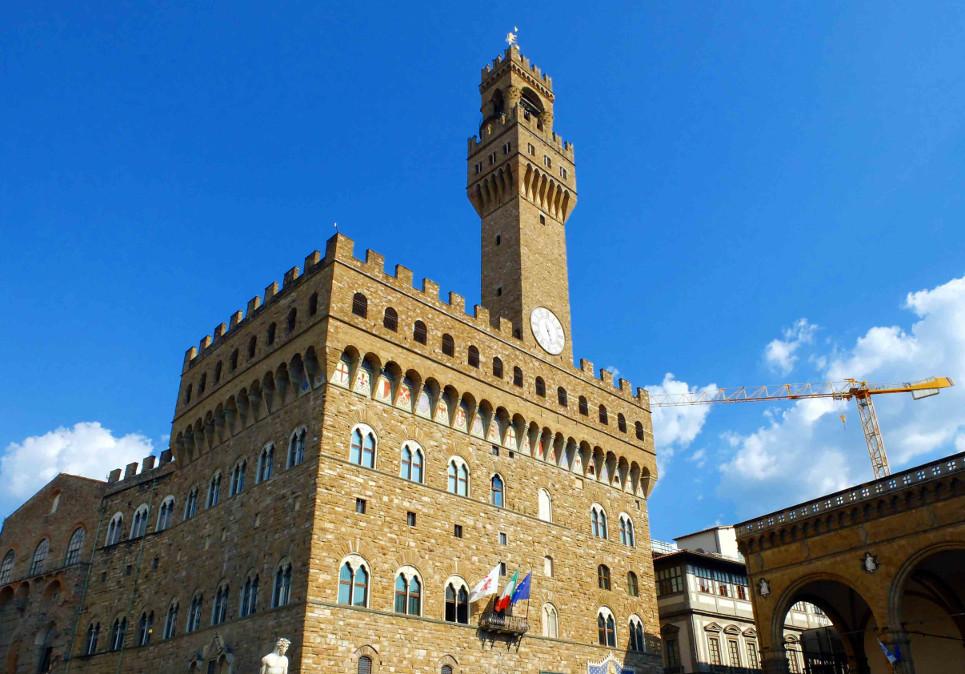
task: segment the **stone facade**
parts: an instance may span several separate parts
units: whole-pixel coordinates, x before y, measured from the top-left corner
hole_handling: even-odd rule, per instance
[[[517,143],[529,134],[570,171],[554,183],[502,183],[498,212],[507,258],[484,245],[484,299],[494,283],[523,299],[466,312],[463,298],[453,292],[442,302],[437,285],[426,278],[416,289],[411,271],[400,266],[387,274],[382,256],[370,250],[357,260],[351,241],[339,234],[295,268],[185,355],[172,430],[172,449],[158,462],[113,473],[96,507],[96,545],[70,637],[73,657],[56,669],[79,673],[252,672],[280,635],[291,639],[290,672],[543,672],[658,672],[661,666],[646,500],[657,476],[648,394],[583,360],[572,366],[563,223],[575,200],[571,148],[552,134],[552,84],[511,48],[484,73],[484,103],[508,62],[529,72],[545,106],[536,123],[515,106],[483,124],[481,144],[492,144],[489,124],[516,125]],[[463,621],[455,603],[450,616],[446,588],[468,590],[498,563],[532,574],[532,597],[495,616],[489,598],[473,605]],[[522,319],[536,305],[550,307],[565,326],[567,348],[557,357],[542,350]],[[397,573],[419,579],[418,600],[397,612]],[[402,456],[403,447],[421,450],[418,480]],[[553,259],[534,261],[534,246]],[[506,190],[521,189],[524,197],[508,198]],[[35,661],[14,672],[37,671]],[[603,512],[609,535],[599,535]],[[258,578],[257,603],[250,590]],[[541,212],[555,221],[538,223]]]
[[[803,599],[819,607],[831,618],[844,650],[828,671],[862,674],[964,674],[965,666],[962,648],[965,638],[965,452],[839,492],[737,525],[739,547],[746,558],[765,673],[785,673],[789,671],[782,625],[790,606]],[[886,659],[881,644],[898,660],[892,664]]]

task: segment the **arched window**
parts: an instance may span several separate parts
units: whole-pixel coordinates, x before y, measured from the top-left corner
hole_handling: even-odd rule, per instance
[[[543,575],[546,577],[553,577],[554,573],[554,562],[552,556],[544,556],[543,561]]]
[[[549,522],[553,522],[552,503],[552,499],[548,491],[541,487],[538,491],[538,518],[543,521]]]
[[[372,674],[372,661],[370,657],[363,655],[358,660],[357,674]]]
[[[300,464],[304,461],[304,457],[307,434],[307,429],[303,427],[293,432],[290,438],[287,463],[287,467],[291,468]]]
[[[504,505],[504,481],[498,473],[491,478],[491,495],[490,499],[492,505],[502,508]]]
[[[448,334],[444,334],[442,337],[442,351],[444,355],[450,356],[454,356],[455,345],[454,344],[454,340],[452,336]]]
[[[514,366],[513,371],[513,384],[518,387],[523,387],[523,373],[521,368],[517,366]]]
[[[637,421],[635,424],[635,435],[636,439],[640,440],[644,440],[644,430],[643,426],[641,422]]]
[[[609,567],[603,564],[598,565],[598,588],[605,590],[611,590],[611,576]]]
[[[542,633],[543,637],[558,638],[558,612],[552,604],[547,603],[543,606],[541,614]]]
[[[635,542],[634,529],[633,522],[627,514],[621,512],[620,519],[620,540],[623,545],[630,547],[635,547]]]
[[[474,346],[469,346],[467,354],[467,363],[472,367],[478,368],[480,365],[480,356],[478,348]]]
[[[278,566],[276,570],[272,595],[272,608],[276,608],[284,606],[288,604],[291,596],[292,570],[292,564],[289,562],[283,562]]]
[[[237,496],[244,491],[247,463],[247,459],[240,459],[235,465],[232,470],[229,487],[229,496]]]
[[[619,432],[627,433],[627,426],[625,417],[622,413],[618,413],[617,422]]]
[[[218,587],[212,607],[211,624],[214,625],[222,624],[226,620],[227,614],[227,609],[229,598],[229,587],[227,582],[222,582]]]
[[[234,349],[231,354],[229,358],[229,366],[232,373],[237,369],[238,364],[239,354],[238,349]]]
[[[38,575],[44,571],[49,550],[49,543],[48,539],[44,538],[37,545],[33,554],[29,571],[29,576]]]
[[[427,344],[427,326],[423,321],[419,320],[414,322],[413,333],[413,339],[418,343],[423,344]]]
[[[240,617],[244,618],[254,614],[257,610],[258,593],[259,585],[259,575],[255,573],[249,574],[243,587],[241,599],[240,613]]]
[[[503,363],[500,358],[494,357],[492,361],[492,372],[493,376],[501,379],[504,375]]]
[[[184,404],[188,404],[191,402],[192,390],[192,385],[193,384],[189,383],[186,389],[184,396]]]
[[[535,393],[541,397],[546,397],[546,388],[545,383],[542,377],[537,376],[535,380]]]
[[[566,390],[562,387],[558,387],[557,392],[558,404],[565,407],[568,403],[568,398]]]
[[[169,607],[166,615],[163,636],[164,641],[172,638],[176,635],[178,611],[179,609],[179,605],[177,601],[172,601]]]
[[[293,307],[288,313],[287,318],[287,322],[286,326],[287,330],[287,334],[291,334],[295,330],[297,322],[297,309]]]
[[[215,384],[220,383],[222,376],[223,369],[223,365],[221,361],[216,364],[215,371]]]
[[[93,622],[88,626],[87,635],[85,646],[85,655],[96,655],[100,630],[100,622]]]
[[[126,617],[115,619],[112,627],[111,638],[111,651],[118,651],[122,649],[124,645],[125,635],[127,627],[127,622]]]
[[[203,594],[200,592],[196,592],[192,599],[188,615],[186,631],[188,633],[194,632],[200,628],[203,603]]]
[[[308,303],[308,312],[310,316],[314,316],[317,312],[318,308],[318,294],[317,292],[310,295]]]
[[[608,415],[607,410],[605,406],[601,404],[599,407],[599,419],[600,423],[604,424],[608,424]]]
[[[448,464],[448,482],[447,487],[449,492],[461,496],[468,496],[469,474],[467,463],[458,457],[452,457]]]
[[[271,478],[273,467],[274,447],[273,443],[269,443],[264,446],[259,455],[256,477],[256,485],[264,482]]]
[[[368,601],[369,583],[370,576],[366,562],[356,555],[344,561],[340,569],[339,578],[338,603],[344,605],[351,605],[363,607],[367,606]]]
[[[0,584],[9,582],[10,580],[15,559],[15,554],[13,550],[9,550],[5,555],[0,566]]]
[[[443,674],[453,674],[453,667],[447,664],[441,667],[440,673]]]
[[[206,388],[207,373],[202,373],[199,383],[198,391],[199,395],[203,394]]]
[[[367,308],[368,304],[366,296],[360,292],[356,292],[353,296],[352,311],[353,314],[363,318],[367,318]]]
[[[350,454],[350,462],[354,464],[369,468],[374,468],[375,457],[377,446],[377,441],[375,433],[369,426],[363,424],[359,424],[354,427],[351,435]]]
[[[132,540],[139,538],[145,535],[149,510],[147,504],[142,504],[136,509],[134,514],[129,538]]]
[[[637,652],[645,652],[644,630],[642,622],[639,617],[632,615],[629,620],[629,650]]]
[[[421,615],[422,595],[422,582],[416,570],[411,567],[404,567],[397,572],[395,583],[395,596],[394,609],[396,613],[417,616]]]
[[[616,640],[615,621],[612,613],[605,607],[598,610],[598,640],[599,644],[605,646],[616,647]]]
[[[257,336],[252,335],[249,340],[247,351],[247,356],[249,360],[255,357],[257,348]]]
[[[173,522],[175,503],[175,499],[173,495],[169,495],[163,500],[159,509],[158,519],[156,523],[155,532],[163,531],[170,527]]]
[[[587,399],[583,396],[579,396],[578,403],[578,407],[580,415],[584,416],[588,416],[588,403]]]
[[[115,513],[112,518],[107,528],[107,534],[105,542],[107,546],[119,543],[121,539],[123,523],[123,515],[120,513]]]
[[[387,307],[384,312],[383,321],[383,327],[394,332],[398,330],[398,315],[396,310],[391,307]]]
[[[607,516],[605,510],[599,504],[594,504],[591,508],[591,531],[593,536],[604,539],[608,539],[607,520]]]
[[[276,331],[276,323],[270,323],[267,329],[266,341],[269,346],[273,345],[275,341]]]
[[[206,504],[206,509],[209,509],[219,504],[220,499],[221,473],[219,470],[210,478]]]
[[[413,482],[422,483],[424,474],[424,455],[420,446],[416,443],[412,441],[407,441],[402,445],[400,468],[400,477]]]
[[[465,582],[458,578],[454,578],[447,581],[445,589],[445,620],[449,622],[463,624],[468,624],[469,620],[469,596],[468,587]]]
[[[68,542],[67,551],[65,558],[65,565],[68,566],[78,563],[80,560],[81,550],[85,540],[86,533],[84,527],[78,527],[72,534]],[[1,578],[0,582],[3,582]]]
[[[154,616],[153,611],[149,612],[145,612],[142,613],[138,622],[137,645],[140,646],[145,646],[149,645],[151,634],[153,630]]]
[[[627,590],[629,595],[633,597],[639,597],[639,592],[638,580],[635,573],[630,570],[627,574]]]
[[[189,492],[185,505],[183,520],[189,520],[197,513],[198,487],[194,486]]]

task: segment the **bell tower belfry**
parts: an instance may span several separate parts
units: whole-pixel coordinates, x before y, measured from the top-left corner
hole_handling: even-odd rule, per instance
[[[482,221],[482,303],[494,318],[510,319],[516,336],[543,349],[548,355],[572,362],[565,224],[577,201],[573,146],[553,133],[553,81],[522,55],[514,43],[482,71],[480,87],[482,120],[478,137],[469,139],[467,195]]]

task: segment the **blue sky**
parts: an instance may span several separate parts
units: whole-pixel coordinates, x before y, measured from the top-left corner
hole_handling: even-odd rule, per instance
[[[478,70],[499,52],[506,30],[519,24],[522,50],[554,78],[557,132],[575,143],[580,202],[567,226],[574,352],[639,384],[698,387],[817,380],[840,375],[899,382],[939,373],[965,380],[965,101],[965,8],[959,3],[608,3],[589,12],[585,3],[309,4],[213,3],[204,7],[31,2],[8,5],[2,25],[0,172],[0,277],[8,303],[0,332],[7,385],[0,390],[0,515],[8,513],[47,476],[61,469],[103,475],[105,462],[165,447],[184,350],[331,235],[333,221],[358,242],[476,302],[479,295],[478,221],[464,194],[466,139],[479,124]],[[663,476],[650,503],[653,534],[663,538],[761,513],[871,476],[854,409],[799,404],[665,410],[655,417]],[[895,468],[965,449],[965,386],[925,401],[881,400],[878,409]]]

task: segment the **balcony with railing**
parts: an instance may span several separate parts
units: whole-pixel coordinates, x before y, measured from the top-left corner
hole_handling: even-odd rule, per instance
[[[479,625],[480,629],[490,632],[518,636],[522,636],[528,631],[529,627],[528,621],[525,617],[508,615],[491,611],[487,611],[480,616]]]

